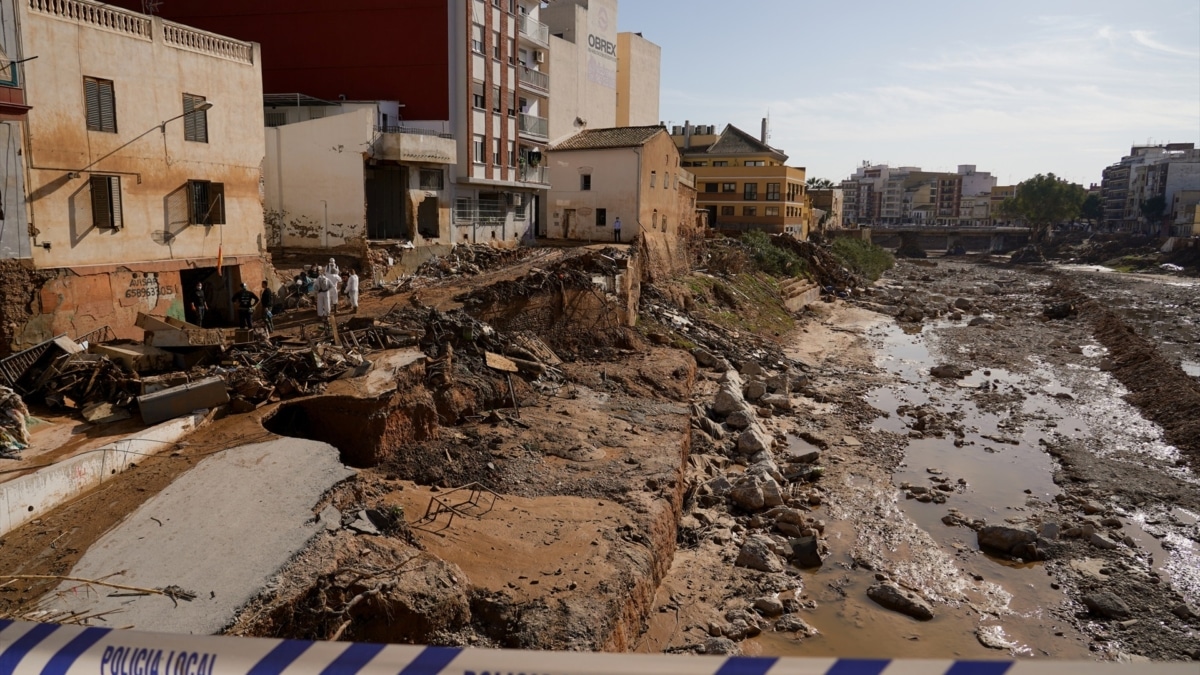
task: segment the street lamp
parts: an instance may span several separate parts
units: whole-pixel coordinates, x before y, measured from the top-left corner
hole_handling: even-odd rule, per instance
[[[165,128],[166,124],[173,121],[195,113],[209,110],[213,107],[213,103],[206,100],[188,111],[162,122],[159,126],[161,133],[165,134]]]
[[[81,169],[69,171],[67,177],[71,179],[75,179],[81,177],[82,173],[87,171],[100,162],[113,155],[149,134],[156,128],[159,128],[161,133],[165,134],[165,125],[173,121],[182,118],[197,112],[206,111],[213,107],[213,103],[209,101],[204,101],[199,105],[190,110],[162,122],[158,125],[147,130],[136,137],[100,157]],[[141,180],[140,174],[137,174],[139,184]]]

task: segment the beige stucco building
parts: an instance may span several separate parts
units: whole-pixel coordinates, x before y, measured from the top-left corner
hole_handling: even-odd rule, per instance
[[[260,181],[263,156],[260,52],[258,46],[86,0],[21,0],[10,4],[18,16],[16,44],[5,45],[8,53],[38,56],[16,67],[30,111],[8,124],[11,141],[21,148],[19,163],[3,166],[0,171],[22,171],[25,193],[9,200],[24,201],[23,223],[5,220],[5,230],[18,232],[17,246],[5,247],[4,257],[23,259],[46,282],[33,290],[32,311],[8,337],[13,345],[36,343],[60,333],[79,334],[107,325],[123,337],[141,337],[133,323],[139,310],[184,317],[184,289],[205,281],[215,316],[232,319],[229,295],[244,282],[257,286],[263,278],[265,242]]]
[[[272,246],[314,248],[361,247],[367,241],[411,241],[416,247],[451,244],[450,206],[446,168],[456,161],[456,143],[446,132],[396,124],[396,102],[328,102],[296,96],[296,105],[285,105],[290,96],[267,95],[266,159],[263,171],[268,240]]]
[[[548,166],[553,187],[550,194],[551,213],[548,233],[551,238],[596,241],[616,241],[614,223],[621,220],[619,241],[628,242],[639,236],[652,237],[677,235],[681,228],[690,229],[696,220],[694,177],[680,166],[680,155],[669,135],[661,125],[588,130],[552,147],[549,154]]]
[[[659,104],[661,61],[661,47],[643,37],[641,33],[623,32],[618,35],[616,126],[639,126],[656,124],[659,120]]]

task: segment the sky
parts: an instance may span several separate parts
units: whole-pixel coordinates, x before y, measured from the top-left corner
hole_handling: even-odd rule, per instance
[[[843,180],[865,161],[947,172],[969,163],[998,177],[1001,185],[1014,184],[1039,173],[1052,173],[1084,185],[1100,182],[1103,168],[1119,160],[1135,144],[1200,141],[1200,3],[1196,0],[1067,0],[968,2],[962,0],[823,2],[804,0],[621,0],[618,6],[618,30],[639,32],[662,47],[660,119],[668,124],[732,124],[757,136],[763,116],[770,116],[770,144],[789,154],[789,165],[806,167],[808,176]]]

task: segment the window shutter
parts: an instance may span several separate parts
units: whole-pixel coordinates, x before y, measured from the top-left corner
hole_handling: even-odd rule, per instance
[[[85,99],[87,122],[87,130],[101,131],[100,101],[99,98],[99,83],[92,79],[85,78],[84,82],[85,92]]]
[[[112,216],[108,177],[102,176],[93,176],[89,179],[91,194],[92,215],[93,225],[98,228],[112,228]]]
[[[193,112],[196,102],[193,96],[185,94],[183,98],[184,124],[185,140],[193,141],[197,140],[197,134],[196,125],[199,114]]]
[[[200,190],[200,186],[197,181],[188,181],[187,186],[188,218],[188,224],[191,225],[199,224],[201,215],[198,205],[198,198]]]
[[[117,131],[115,112],[115,100],[113,87],[113,83],[109,81],[97,81],[96,84],[98,89],[100,124],[100,131],[115,132]]]
[[[225,224],[225,211],[224,188],[223,183],[210,183],[208,192],[209,204],[209,217],[206,219],[208,224]]]
[[[111,227],[115,229],[119,229],[123,228],[122,197],[120,187],[120,176],[110,176],[105,178],[108,183],[110,202]]]

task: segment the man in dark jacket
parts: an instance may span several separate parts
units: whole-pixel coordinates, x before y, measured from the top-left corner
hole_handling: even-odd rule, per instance
[[[260,294],[260,301],[262,306],[264,322],[266,327],[269,332],[273,332],[274,328],[273,323],[273,313],[275,301],[274,294],[270,287],[269,280],[263,280],[262,285],[262,290]]]
[[[206,313],[208,308],[204,288],[202,282],[197,282],[196,287],[189,292],[189,306],[196,318],[197,325],[203,327]]]
[[[247,284],[243,283],[240,292],[234,296],[234,302],[238,309],[241,327],[248,330],[253,329],[253,309],[259,302],[259,298],[249,290]]]

